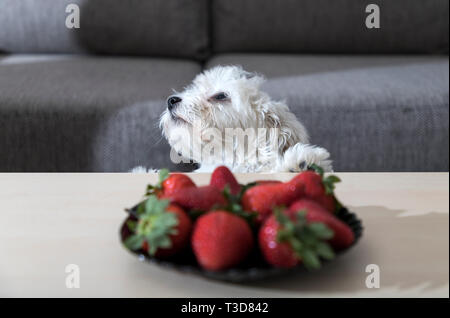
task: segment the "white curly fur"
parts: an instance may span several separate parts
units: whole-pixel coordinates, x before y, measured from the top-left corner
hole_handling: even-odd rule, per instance
[[[323,167],[325,171],[332,171],[332,166],[328,151],[322,148],[309,145],[309,139],[306,129],[289,109],[285,102],[272,100],[267,93],[261,91],[260,87],[264,80],[262,76],[244,71],[240,66],[217,66],[196,76],[191,85],[185,88],[184,92],[174,92],[181,100],[172,110],[166,109],[161,117],[160,124],[164,135],[175,152],[195,161],[201,164],[201,168],[196,171],[210,171],[218,165],[223,164],[228,166],[235,172],[294,172],[306,169],[309,164],[316,164]],[[256,134],[248,138],[248,143],[253,142],[257,145],[257,153],[245,154],[236,150],[244,146],[226,136],[226,128],[246,130],[250,128],[254,130]],[[222,149],[206,156],[199,150],[203,147],[215,147]],[[217,95],[224,92],[227,98],[217,101]],[[258,128],[267,128],[266,133],[258,135]],[[224,159],[226,154],[234,154],[233,160]]]

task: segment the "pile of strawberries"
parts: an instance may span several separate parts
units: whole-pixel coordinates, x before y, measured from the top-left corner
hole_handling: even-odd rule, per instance
[[[124,242],[127,247],[133,250],[140,250],[156,258],[170,258],[190,248],[200,266],[206,270],[219,271],[231,268],[240,264],[256,249],[270,266],[289,268],[302,264],[308,268],[315,269],[320,267],[322,258],[328,260],[334,258],[335,252],[350,246],[354,241],[354,233],[347,225],[335,216],[335,212],[342,207],[333,194],[335,183],[341,181],[335,176],[325,176],[318,166],[315,171],[307,171],[300,173],[287,182],[265,180],[241,186],[228,168],[222,166],[214,169],[209,186],[197,186],[187,175],[178,173],[170,174],[166,169],[160,172],[159,184],[147,186],[146,200],[138,205],[136,218],[131,219],[126,223],[131,233]]]

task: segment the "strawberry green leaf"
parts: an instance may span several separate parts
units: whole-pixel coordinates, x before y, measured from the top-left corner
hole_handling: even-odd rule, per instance
[[[307,223],[306,216],[307,211],[298,211],[293,219],[280,208],[275,208],[274,211],[275,218],[281,227],[278,231],[277,236],[277,242],[288,242],[297,256],[308,269],[317,269],[321,267],[320,258],[328,260],[334,258],[334,253],[332,249],[325,240],[332,238],[334,234],[332,230],[323,223],[319,222]]]
[[[284,213],[283,212],[284,209],[281,207],[275,207],[273,210],[273,212],[278,223],[283,226],[285,227],[289,224],[292,223],[288,216]]]
[[[159,241],[159,247],[162,248],[170,248],[172,246],[172,242],[171,241],[169,238],[170,237],[162,237]]]
[[[295,233],[294,231],[295,237],[296,237],[303,242],[305,246],[313,246],[315,245],[317,241],[317,237],[316,236],[313,232],[309,231],[307,227],[303,227],[303,229],[302,230],[296,229]]]
[[[306,215],[307,211],[305,210],[299,210],[301,211],[297,211],[296,216],[297,217],[296,221],[297,227],[302,228],[302,226],[306,225]]]
[[[314,171],[322,177],[322,181],[325,188],[327,194],[333,194],[334,192],[335,187],[335,183],[341,182],[340,178],[334,175],[332,175],[325,177],[325,174],[323,168],[315,164],[311,164],[313,165],[308,166],[308,170],[310,170]]]
[[[278,242],[281,242],[288,241],[291,236],[291,233],[283,229],[279,229],[281,230],[278,230],[276,239],[277,239]]]
[[[179,221],[176,214],[168,212],[166,210],[169,204],[169,200],[160,200],[154,195],[152,195],[140,205],[141,214],[139,212],[137,221],[134,221],[134,225],[131,225],[135,234],[131,236],[127,245],[130,249],[136,250],[142,247],[143,242],[147,242],[149,247],[148,254],[154,255],[159,248],[170,248],[172,243],[169,235],[176,235]]]
[[[294,251],[302,251],[304,248],[304,243],[300,240],[294,237],[292,237],[288,239],[289,244],[291,245]]]
[[[162,189],[162,185],[164,181],[168,178],[170,173],[168,169],[161,169],[159,172],[159,178],[158,182],[154,185],[151,184],[147,185],[145,196],[148,196],[159,193]]]
[[[314,223],[310,223],[307,227],[317,238],[326,240],[330,239],[334,236],[334,232],[323,223],[315,222]]]
[[[229,201],[236,201],[233,199],[235,199],[231,192],[230,188],[228,184],[226,184],[223,189],[222,192],[225,198]]]
[[[243,194],[242,188],[238,195],[232,195],[229,185],[226,185],[222,192],[225,198],[228,202],[226,206],[222,207],[218,207],[230,212],[238,216],[243,218],[251,225],[253,225],[256,219],[258,214],[254,212],[249,212],[244,210],[241,204],[241,198]]]
[[[130,220],[129,219],[126,223],[129,230],[134,233],[136,229],[136,223],[137,225],[136,221]]]
[[[332,183],[342,182],[340,181],[342,180],[338,177],[334,175],[329,175],[331,176],[326,177],[327,182]]]
[[[155,195],[151,195],[145,202],[145,214],[160,214],[164,212],[169,204],[169,200],[159,200]]]
[[[239,198],[243,198],[242,197],[247,190],[257,185],[257,182],[253,182],[243,185],[241,185],[241,189],[239,194]]]
[[[317,255],[314,251],[308,249],[304,249],[301,253],[301,256],[303,263],[307,269],[318,269],[322,266],[321,265],[320,261]]]
[[[324,173],[324,172],[323,168],[315,164],[312,164],[308,166],[308,170],[310,170],[314,171],[318,174],[323,177]]]
[[[141,248],[144,241],[144,237],[137,235],[130,235],[124,242],[125,246],[132,250],[137,250]]]
[[[149,196],[156,193],[160,190],[158,187],[151,184],[147,185],[145,196]]]
[[[159,172],[159,181],[158,185],[161,185],[162,187],[162,183],[169,177],[169,170],[167,169],[161,169]]]
[[[318,243],[316,247],[316,253],[323,258],[327,260],[330,260],[334,258],[335,256],[335,254],[331,247],[330,248],[329,244],[323,243]]]
[[[335,183],[341,182],[340,178],[334,175],[331,175],[324,178],[323,179],[323,183],[327,194],[333,194],[334,192],[335,187]]]

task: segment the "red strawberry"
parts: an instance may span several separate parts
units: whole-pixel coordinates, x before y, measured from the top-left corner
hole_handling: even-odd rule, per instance
[[[294,178],[290,181],[285,183],[268,183],[254,186],[243,193],[242,202],[243,210],[256,212],[259,214],[257,220],[262,221],[272,213],[272,209],[277,206],[289,205],[296,200],[302,197],[304,190],[304,185]]]
[[[351,245],[354,241],[354,234],[350,227],[346,224],[324,209],[322,206],[315,202],[307,199],[303,199],[295,202],[289,208],[290,213],[295,213],[299,211],[306,211],[306,218],[308,222],[319,222],[323,223],[329,227],[334,233],[333,237],[328,242],[336,249],[343,249]]]
[[[159,181],[155,186],[151,185],[147,186],[147,195],[155,194],[159,197],[168,196],[179,189],[190,187],[196,187],[195,183],[186,175],[178,173],[170,174],[169,176],[169,171],[166,169],[161,169],[159,172]]]
[[[247,222],[240,217],[229,212],[220,210],[210,212],[200,217],[195,224],[191,240],[193,250],[199,264],[205,269],[216,271],[223,270],[235,266],[245,259],[253,247],[253,237],[252,232]]]
[[[202,186],[200,187],[190,187],[179,189],[175,191],[169,195],[163,195],[163,197],[171,200],[171,202],[177,204],[186,209],[191,210],[195,210],[206,211],[210,210],[215,206],[222,206],[227,203],[222,193],[222,191],[213,186]]]
[[[336,210],[337,202],[335,198],[333,193],[334,189],[334,183],[341,181],[338,177],[332,175],[325,178],[323,171],[319,166],[315,166],[317,173],[313,171],[306,171],[301,173],[295,177],[301,182],[304,183],[305,187],[304,197],[315,201],[321,205],[330,212],[335,212]]]
[[[231,194],[235,195],[239,193],[241,189],[241,187],[232,173],[227,167],[223,166],[218,166],[213,172],[211,176],[210,185],[215,186],[217,189],[222,190],[224,189],[226,185],[228,185],[230,189]]]
[[[152,195],[138,207],[138,212],[137,221],[129,221],[128,226],[133,234],[126,239],[125,245],[134,250],[142,249],[150,255],[160,258],[163,258],[171,256],[178,252],[186,246],[188,242],[192,227],[192,223],[186,212],[176,205],[170,204],[168,200],[158,200],[155,195]]]
[[[326,259],[332,259],[334,256],[334,252],[325,241],[333,235],[332,231],[322,223],[308,224],[303,213],[296,214],[283,212],[278,209],[276,209],[273,215],[268,218],[260,229],[258,235],[259,245],[262,253],[266,261],[273,266],[277,267],[290,268],[302,263],[308,268],[312,269],[316,269],[320,267],[320,257]]]
[[[274,215],[268,218],[260,229],[258,237],[261,251],[268,263],[274,266],[288,268],[293,267],[297,265],[301,262],[300,258],[296,255],[294,251],[288,242],[279,242],[277,239],[281,226],[276,219]]]
[[[170,174],[169,177],[162,182],[162,186],[163,192],[165,196],[169,196],[175,192],[176,191],[180,189],[191,187],[196,187],[195,183],[186,175],[184,174],[174,173],[176,174]]]

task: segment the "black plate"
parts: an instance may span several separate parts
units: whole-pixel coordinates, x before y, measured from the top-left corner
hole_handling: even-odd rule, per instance
[[[139,260],[149,262],[165,268],[176,270],[181,272],[190,273],[205,277],[211,279],[238,283],[261,280],[272,277],[280,276],[299,271],[305,270],[303,266],[288,269],[276,268],[269,266],[263,259],[256,247],[253,252],[246,260],[238,266],[231,269],[217,272],[204,270],[198,264],[192,251],[188,248],[183,252],[169,259],[162,260],[151,257],[142,250],[134,251],[126,248],[132,253],[138,256]],[[338,256],[356,244],[362,236],[363,228],[361,220],[353,213],[343,208],[335,215],[350,227],[354,233],[355,237],[354,243],[346,249],[337,252]],[[125,223],[131,219],[135,219],[136,206],[135,208],[127,211],[131,214],[123,223],[120,230],[120,236],[122,244],[131,233]]]

